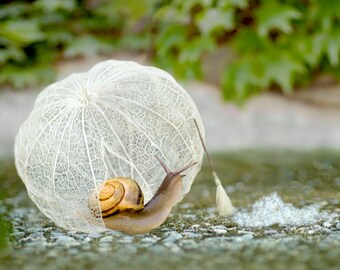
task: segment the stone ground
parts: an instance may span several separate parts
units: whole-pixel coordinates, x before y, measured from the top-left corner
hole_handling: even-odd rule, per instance
[[[250,100],[245,106],[241,107],[223,102],[220,95],[220,89],[214,84],[202,82],[188,82],[182,83],[196,103],[205,124],[207,135],[207,145],[211,151],[224,151],[243,148],[288,148],[302,150],[321,148],[340,149],[340,85],[331,82],[327,79],[316,82],[308,91],[301,91],[291,96],[283,96],[278,93],[266,93]],[[13,156],[14,137],[20,125],[27,117],[33,106],[35,98],[43,87],[34,90],[30,89],[14,91],[7,88],[0,89],[0,157]],[[92,57],[94,58],[81,59],[63,62],[58,65],[59,75],[58,79],[62,79],[71,73],[85,71],[98,62],[110,58],[106,57]],[[134,60],[140,63],[148,63],[143,55],[121,53],[112,57],[116,59]]]
[[[97,270],[118,269],[140,269],[185,270],[189,269],[278,270],[286,269],[297,270],[340,270],[340,199],[339,195],[340,181],[340,153],[332,153],[262,152],[236,151],[238,152],[212,156],[220,177],[228,183],[227,189],[237,210],[233,217],[227,218],[218,216],[213,201],[215,185],[210,177],[211,173],[207,163],[205,163],[191,190],[180,204],[176,206],[165,224],[148,234],[132,236],[115,231],[108,231],[101,233],[86,233],[65,230],[56,226],[33,205],[16,174],[13,162],[0,163],[0,183],[6,188],[0,188],[0,212],[12,225],[9,248],[0,251],[0,270],[28,270],[93,269]]]
[[[133,236],[126,235],[115,231],[88,234],[72,231],[66,231],[56,227],[38,212],[36,208],[18,208],[12,212],[14,230],[11,236],[13,240],[13,251],[4,255],[0,254],[0,269],[71,269],[76,264],[78,269],[148,269],[152,268],[169,269],[224,269],[228,268],[237,269],[271,270],[276,269],[322,269],[333,270],[337,269],[340,243],[340,223],[334,220],[321,222],[314,224],[295,226],[269,226],[261,228],[244,228],[218,218],[208,209],[202,209],[203,215],[199,217],[195,211],[185,209],[181,209],[179,214],[172,216],[172,220],[179,220],[161,228],[150,234]]]

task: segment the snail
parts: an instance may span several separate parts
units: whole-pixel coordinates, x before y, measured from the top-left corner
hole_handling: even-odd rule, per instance
[[[89,201],[89,205],[93,213],[97,212],[98,208],[98,202],[105,227],[109,229],[121,231],[130,234],[139,234],[148,233],[162,224],[169,215],[174,205],[181,199],[182,181],[182,177],[181,173],[190,167],[196,164],[197,162],[190,163],[182,168],[173,172],[157,157],[159,161],[166,172],[166,176],[158,189],[150,201],[144,207],[144,202],[142,190],[134,180],[127,178],[119,177],[107,180],[103,185],[98,195],[92,192]]]

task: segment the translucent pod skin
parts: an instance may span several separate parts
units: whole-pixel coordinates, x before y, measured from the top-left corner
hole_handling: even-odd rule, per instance
[[[182,179],[181,200],[188,193],[195,178],[201,167],[203,156],[203,152],[193,119],[196,119],[200,129],[204,133],[203,124],[195,104],[189,95],[175,80],[171,75],[157,68],[139,65],[135,62],[108,60],[97,64],[86,72],[74,74],[45,88],[36,99],[34,107],[27,119],[21,126],[15,140],[15,163],[18,174],[24,183],[29,196],[39,209],[58,226],[70,230],[92,233],[106,230],[103,218],[98,207],[94,214],[89,205],[89,194],[93,191],[98,195],[104,182],[108,179],[123,177],[131,178],[137,183],[143,192],[144,204],[149,202],[157,191],[164,177],[164,171],[154,156],[158,156],[171,168],[180,168],[193,161],[198,161],[197,165],[186,170],[186,177]]]

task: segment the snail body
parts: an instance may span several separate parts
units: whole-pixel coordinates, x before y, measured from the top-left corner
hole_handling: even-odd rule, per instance
[[[143,200],[143,196],[139,187],[132,179],[124,178],[116,178],[106,181],[102,190],[97,196],[99,199],[100,210],[102,214],[105,227],[109,229],[121,231],[130,234],[141,234],[150,232],[165,222],[175,204],[181,199],[182,181],[182,176],[180,173],[197,163],[192,163],[172,173],[165,164],[160,161],[167,174],[157,191],[149,202],[144,207],[142,204]],[[127,189],[126,196],[130,199],[128,200],[124,198],[121,201],[123,206],[115,205],[110,208],[109,204],[115,201],[115,198],[108,198],[107,187],[111,185],[116,179],[120,181],[126,181],[125,186],[133,186],[132,182],[134,182],[138,188]],[[136,202],[135,204],[127,206],[126,200],[131,202],[130,198]],[[120,192],[114,192],[113,197],[122,195]],[[107,198],[105,204],[103,198]],[[107,210],[108,208],[117,210]],[[130,194],[131,191],[135,194]]]

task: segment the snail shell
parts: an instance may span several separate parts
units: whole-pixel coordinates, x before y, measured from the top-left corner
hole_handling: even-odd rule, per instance
[[[144,208],[144,197],[140,187],[135,181],[129,178],[119,177],[105,181],[100,190],[99,194],[94,196],[90,196],[89,206],[94,213],[98,208],[98,203],[99,201],[99,206],[102,217],[106,217],[118,212],[129,210],[136,211],[140,210]]]

